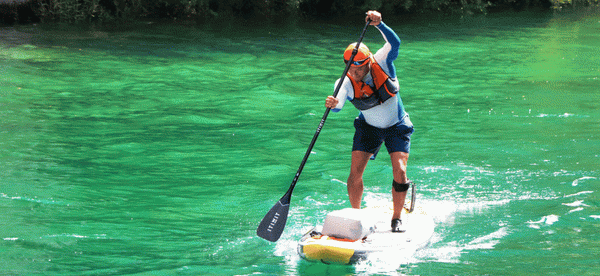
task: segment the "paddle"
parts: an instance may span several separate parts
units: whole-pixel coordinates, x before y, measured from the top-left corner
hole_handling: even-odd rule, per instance
[[[327,108],[316,131],[297,172],[289,188],[282,198],[274,205],[261,221],[257,229],[257,235],[260,237],[272,242],[278,241],[284,229],[287,220],[291,197],[294,188],[311,152],[324,125],[326,119],[331,109]],[[366,24],[347,64],[342,76],[342,80],[347,74],[354,58],[358,52],[358,48],[372,19],[368,19]],[[336,87],[332,97],[336,97],[343,82],[341,80]]]

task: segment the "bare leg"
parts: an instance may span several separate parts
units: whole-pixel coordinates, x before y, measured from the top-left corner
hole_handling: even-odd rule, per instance
[[[394,152],[390,154],[393,169],[394,179],[397,183],[407,183],[408,179],[406,175],[406,171],[409,154],[404,152]],[[404,206],[404,204],[407,193],[406,191],[402,192],[396,192],[392,187],[392,194],[394,209],[392,219],[399,219],[401,216],[402,209]]]
[[[361,209],[361,204],[364,186],[363,183],[363,174],[369,159],[372,155],[371,153],[360,151],[352,151],[351,171],[347,183],[347,187],[349,199],[352,207],[357,209]]]

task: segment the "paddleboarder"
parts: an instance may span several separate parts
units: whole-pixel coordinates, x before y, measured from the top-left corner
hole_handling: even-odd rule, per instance
[[[393,171],[392,194],[394,209],[391,224],[393,232],[404,232],[401,219],[401,213],[410,183],[407,177],[406,172],[410,148],[410,138],[413,131],[413,127],[399,94],[399,84],[393,62],[398,56],[401,41],[395,32],[383,22],[381,14],[376,11],[368,11],[366,20],[380,31],[386,43],[374,55],[365,44],[359,44],[358,51],[355,57],[336,97],[332,96],[327,97],[325,106],[335,112],[339,112],[348,100],[360,111],[354,122],[355,132],[353,143],[351,159],[351,168],[347,183],[348,196],[353,208],[360,209],[364,187],[363,182],[363,174],[369,160],[375,158],[383,142],[390,154]],[[344,52],[344,62],[348,62],[357,43],[353,43],[348,46]],[[342,79],[336,81],[336,87]]]

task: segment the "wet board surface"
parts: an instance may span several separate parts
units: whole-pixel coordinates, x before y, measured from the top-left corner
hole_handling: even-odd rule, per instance
[[[402,215],[402,222],[407,231],[400,233],[391,232],[391,218],[393,210],[390,205],[377,206],[366,208],[361,211],[363,216],[365,214],[374,222],[374,231],[363,239],[355,240],[341,239],[324,235],[319,235],[320,226],[316,226],[314,230],[303,236],[299,243],[298,250],[299,254],[305,259],[313,261],[319,261],[327,263],[352,263],[367,256],[372,253],[381,252],[412,254],[417,250],[426,246],[433,235],[435,228],[433,218],[421,209],[417,208],[411,213],[404,212]]]

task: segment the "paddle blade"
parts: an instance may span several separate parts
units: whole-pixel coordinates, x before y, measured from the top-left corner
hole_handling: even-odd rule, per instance
[[[257,235],[262,238],[267,240],[273,242],[277,241],[280,237],[285,227],[288,215],[289,207],[289,202],[284,204],[281,200],[277,202],[265,216],[260,223],[257,229]]]

